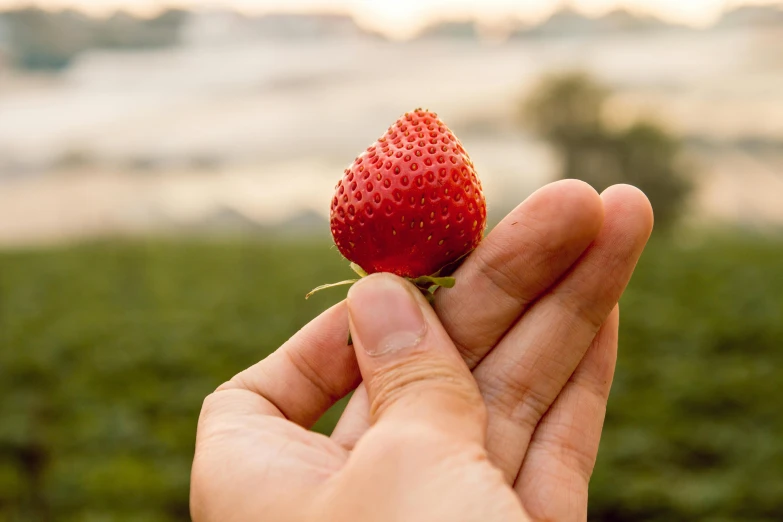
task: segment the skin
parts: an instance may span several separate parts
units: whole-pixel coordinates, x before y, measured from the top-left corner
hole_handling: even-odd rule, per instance
[[[365,278],[350,289],[347,300],[321,314],[269,357],[234,377],[205,399],[200,419],[191,483],[191,512],[195,522],[292,521],[585,521],[587,514],[588,485],[597,453],[617,353],[618,303],[653,228],[652,210],[645,196],[635,188],[617,185],[599,195],[584,183],[568,179],[542,188],[509,214],[465,261],[456,274],[457,286],[437,292],[434,310],[406,281],[384,273]],[[307,430],[334,401],[357,389],[331,438]],[[355,346],[345,345],[345,323],[349,323]]]

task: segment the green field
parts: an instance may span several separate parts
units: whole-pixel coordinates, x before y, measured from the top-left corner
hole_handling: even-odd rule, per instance
[[[0,521],[188,521],[188,482],[197,416],[204,396],[238,371],[264,357],[310,319],[344,295],[344,289],[324,292],[305,302],[303,295],[317,284],[344,279],[350,270],[330,245],[255,241],[205,242],[162,240],[100,243],[25,252],[0,252]],[[686,247],[660,239],[652,243],[623,301],[620,361],[591,495],[591,521],[783,521],[783,278],[783,241],[737,235],[715,236]],[[333,411],[317,428],[327,432],[336,418]]]

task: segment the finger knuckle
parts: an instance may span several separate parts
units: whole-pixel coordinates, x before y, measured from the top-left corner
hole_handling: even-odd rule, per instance
[[[442,358],[425,353],[417,353],[401,361],[398,361],[377,370],[370,377],[370,387],[372,391],[370,410],[372,417],[376,418],[391,405],[404,400],[414,400],[423,393],[434,394],[442,394],[448,397],[454,406],[463,408],[473,414],[485,415],[484,406],[474,382],[465,376],[461,369],[442,360]]]
[[[527,430],[532,431],[549,408],[551,402],[550,398],[527,380],[519,377],[516,372],[499,372],[494,379],[485,382],[482,389],[485,400],[492,410],[510,419],[517,425],[525,426]]]

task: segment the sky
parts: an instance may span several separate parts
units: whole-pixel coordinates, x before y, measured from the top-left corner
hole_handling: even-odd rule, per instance
[[[511,17],[532,21],[543,19],[556,9],[568,5],[589,15],[598,15],[621,6],[637,12],[656,15],[666,20],[700,26],[709,24],[725,9],[742,5],[783,3],[783,0],[224,0],[220,1],[212,0],[0,0],[0,8],[24,5],[33,5],[54,9],[74,7],[100,15],[123,9],[142,14],[151,14],[167,6],[188,7],[229,7],[250,12],[281,11],[311,12],[315,11],[347,13],[352,15],[360,25],[386,32],[392,31],[398,34],[413,34],[426,25],[441,19],[474,18],[486,24],[501,23]]]

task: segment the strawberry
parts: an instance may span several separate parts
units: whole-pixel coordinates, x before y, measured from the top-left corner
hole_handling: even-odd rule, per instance
[[[336,186],[331,204],[330,225],[335,244],[360,277],[377,272],[389,272],[410,279],[429,297],[439,286],[450,287],[454,284],[453,278],[440,276],[444,268],[455,263],[475,248],[481,240],[486,223],[486,204],[481,185],[471,160],[460,142],[434,112],[418,109],[398,119],[383,136],[356,158]],[[350,280],[318,287],[307,296],[322,289],[356,282]]]
[[[477,246],[482,237],[486,222],[486,204],[481,185],[471,160],[460,142],[435,113],[418,109],[399,118],[382,137],[364,151],[345,172],[336,189],[331,206],[331,231],[336,245],[341,253],[368,273],[387,272],[410,278],[434,275],[442,268],[468,253]]]

